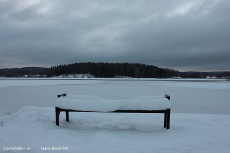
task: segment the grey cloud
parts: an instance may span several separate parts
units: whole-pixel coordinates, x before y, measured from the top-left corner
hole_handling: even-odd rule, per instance
[[[18,67],[22,66],[33,65],[52,66],[52,65],[77,62],[137,62],[156,65],[162,67],[175,68],[181,70],[229,70],[229,63],[226,57],[229,57],[230,39],[230,20],[228,16],[230,12],[230,2],[226,0],[221,1],[215,0],[199,0],[179,1],[181,0],[168,1],[164,0],[124,1],[119,0],[115,1],[102,0],[96,1],[68,1],[56,0],[44,1],[40,0],[32,1],[13,1],[0,1],[0,52],[1,54],[0,63],[7,65],[9,63]]]

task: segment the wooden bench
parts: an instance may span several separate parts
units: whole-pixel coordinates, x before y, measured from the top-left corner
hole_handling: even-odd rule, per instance
[[[165,109],[161,110],[121,110],[109,111],[105,113],[163,113],[164,115],[164,126],[162,127],[169,129],[170,127],[170,113],[171,109]],[[66,113],[66,121],[69,122],[69,112],[102,112],[100,111],[87,111],[71,109],[64,109],[59,107],[55,107],[56,117],[56,125],[59,126],[59,120],[60,112],[62,112],[62,111]],[[66,94],[61,94],[56,96],[59,97],[57,98],[64,97],[66,96]],[[169,95],[165,95],[165,99],[166,97],[169,101],[170,100],[170,96]]]

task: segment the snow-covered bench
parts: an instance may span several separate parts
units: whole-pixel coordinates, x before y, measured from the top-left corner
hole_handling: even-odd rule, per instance
[[[170,97],[169,95],[159,96],[140,96],[136,98],[129,100],[114,100],[102,98],[96,96],[88,95],[73,95],[64,93],[57,95],[58,99],[55,100],[56,121],[56,125],[59,126],[59,116],[61,111],[65,111],[66,113],[66,121],[69,122],[69,112],[97,112],[118,113],[164,113],[164,128],[170,129],[170,112],[171,108]]]

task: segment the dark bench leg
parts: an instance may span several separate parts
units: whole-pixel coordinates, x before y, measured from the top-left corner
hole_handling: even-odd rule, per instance
[[[167,121],[166,123],[167,119],[167,113],[164,113],[164,127],[165,129],[167,125]]]
[[[66,111],[66,121],[69,122],[69,111]]]
[[[59,118],[60,112],[60,108],[56,107],[55,106],[56,118],[56,125],[59,126]]]
[[[164,128],[165,128],[169,129],[170,127],[170,108],[169,110],[168,108],[166,113],[164,113]]]
[[[168,109],[167,112],[167,129],[171,128],[170,127],[170,109]]]

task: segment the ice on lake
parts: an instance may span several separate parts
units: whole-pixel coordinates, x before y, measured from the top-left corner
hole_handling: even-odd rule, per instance
[[[68,148],[68,152],[100,153],[105,152],[115,153],[120,152],[131,152],[133,153],[146,152],[166,153],[171,152],[182,153],[186,152],[197,153],[223,153],[230,152],[230,134],[229,130],[230,126],[230,83],[223,80],[176,80],[168,79],[166,80],[158,79],[85,79],[74,80],[68,79],[0,79],[0,152],[11,152],[6,147],[17,146],[28,147],[32,149],[25,152],[46,152],[40,147],[59,147]],[[53,103],[57,98],[57,94],[63,91],[76,95],[92,95],[103,98],[116,100],[123,99],[132,99],[139,96],[154,96],[167,94],[171,96],[172,109],[171,118],[171,126],[168,131],[163,128],[163,114],[124,114],[102,113],[70,113],[70,123],[65,121],[65,114],[61,112],[60,119],[60,126],[55,126],[55,113]],[[52,152],[61,152],[54,149]]]

